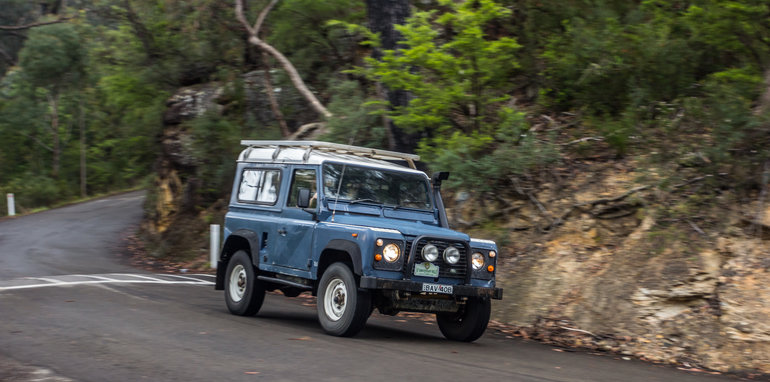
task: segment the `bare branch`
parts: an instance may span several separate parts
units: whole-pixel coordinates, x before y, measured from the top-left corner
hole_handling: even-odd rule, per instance
[[[254,28],[249,25],[243,13],[243,7],[242,0],[236,0],[235,11],[237,19],[242,23],[249,33],[248,42],[262,49],[274,57],[288,74],[290,79],[295,87],[317,112],[327,118],[332,117],[332,113],[327,110],[316,97],[307,87],[294,66],[282,53],[269,44],[259,38],[257,26],[261,26],[267,14],[277,0],[273,0],[270,5],[260,13],[260,16]]]
[[[679,184],[672,186],[672,190],[676,190],[677,189],[691,184],[705,179],[713,177],[714,176],[710,174],[703,176],[694,178]]]
[[[576,207],[580,207],[588,205],[594,206],[600,204],[606,204],[619,201],[624,199],[629,196],[637,192],[645,190],[650,188],[650,185],[646,185],[644,186],[640,186],[632,189],[616,197],[612,198],[604,198],[586,202],[580,203],[573,205]]]
[[[28,24],[12,26],[0,26],[0,30],[7,31],[12,31],[23,30],[41,26],[59,23],[61,23],[71,19],[76,16],[69,16],[67,17],[61,17],[58,19],[50,21],[32,23]]]
[[[246,28],[250,36],[256,34],[255,30],[251,27],[250,23],[246,19],[243,12],[243,4],[242,0],[235,0],[235,11],[236,17],[241,24]]]
[[[703,236],[707,236],[707,234],[699,227],[693,222],[692,221],[688,219],[687,222],[697,233]]]
[[[565,143],[559,145],[563,146],[565,146],[591,141],[602,141],[605,139],[602,137],[586,137],[578,139]]]
[[[260,13],[254,26],[254,34],[258,36],[265,19],[267,15],[272,9],[278,1],[279,0],[271,0],[271,1]]]

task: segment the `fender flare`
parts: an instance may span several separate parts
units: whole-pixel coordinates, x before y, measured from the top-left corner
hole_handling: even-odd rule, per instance
[[[250,255],[254,266],[257,267],[259,263],[259,258],[258,254],[259,246],[259,238],[258,234],[252,231],[244,229],[239,229],[228,236],[220,252],[217,266],[215,284],[215,289],[220,290],[224,289],[224,282],[226,269],[229,258],[237,249],[242,249],[243,240],[246,242],[249,248],[246,248]]]
[[[246,240],[249,246],[249,251],[252,258],[252,262],[256,267],[259,263],[258,249],[260,248],[259,243],[259,235],[252,231],[244,229],[239,229],[229,235],[222,249],[220,256],[220,260],[225,253],[230,254],[234,253],[235,242],[240,238]]]
[[[358,244],[352,241],[341,239],[333,239],[328,242],[326,246],[322,252],[330,249],[345,252],[349,255],[354,269],[353,270],[354,274],[358,275],[362,275],[362,257],[361,250]]]

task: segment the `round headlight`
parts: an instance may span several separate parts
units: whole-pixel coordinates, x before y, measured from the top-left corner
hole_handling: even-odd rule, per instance
[[[484,255],[478,252],[472,254],[472,266],[474,270],[477,270],[482,268],[485,262]]]
[[[426,244],[428,245],[424,246],[421,252],[422,256],[425,261],[432,262],[436,260],[437,259],[439,255],[439,251],[437,247],[431,244]]]
[[[391,243],[386,245],[383,249],[383,257],[387,262],[392,263],[398,260],[400,256],[400,249],[398,245]]]
[[[455,264],[459,262],[460,258],[460,253],[459,251],[456,247],[450,246],[445,249],[443,253],[443,257],[446,262],[450,264]]]

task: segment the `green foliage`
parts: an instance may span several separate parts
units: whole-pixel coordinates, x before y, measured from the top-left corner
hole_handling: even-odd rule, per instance
[[[55,179],[36,173],[25,173],[12,179],[0,187],[3,197],[8,193],[14,193],[16,205],[17,213],[39,206],[53,204],[53,203],[71,195],[62,194],[62,189]]]
[[[499,106],[508,99],[508,94],[512,89],[510,78],[517,68],[515,53],[519,46],[515,39],[508,37],[493,37],[486,32],[492,25],[510,14],[510,10],[490,0],[457,3],[452,1],[442,1],[443,13],[434,10],[416,12],[404,26],[395,26],[403,36],[402,47],[396,51],[385,50],[381,61],[369,57],[366,61],[368,67],[357,72],[386,85],[390,90],[404,90],[413,95],[408,106],[395,110],[390,116],[399,127],[410,132],[423,132],[429,136],[453,134],[456,129],[466,134],[477,132],[488,134],[492,133],[497,122]],[[368,41],[373,45],[377,42]]]
[[[531,178],[578,145],[557,145],[549,142],[599,135],[620,155],[654,150],[666,168],[682,167],[691,172],[727,173],[725,184],[756,187],[763,164],[770,156],[769,115],[762,115],[763,76],[770,71],[770,5],[764,0],[646,0],[639,3],[615,0],[497,0],[414,2],[413,18],[398,28],[403,39],[397,50],[383,52],[381,60],[366,58],[379,44],[378,37],[366,29],[365,2],[350,0],[281,0],[267,18],[260,35],[288,56],[308,83],[333,113],[328,140],[374,147],[388,146],[384,115],[421,142],[418,151],[432,168],[454,171],[448,185],[485,191],[504,189],[517,177]],[[0,26],[50,20],[57,15],[79,15],[68,22],[16,32],[0,31],[0,75],[0,187],[31,207],[78,193],[80,162],[79,129],[85,129],[89,194],[132,185],[149,175],[157,156],[166,98],[181,86],[218,80],[232,90],[224,116],[206,115],[183,126],[190,134],[189,148],[199,163],[195,175],[203,201],[212,201],[227,191],[232,178],[229,168],[238,147],[237,140],[244,137],[278,138],[277,127],[256,120],[244,88],[243,73],[263,69],[262,53],[245,41],[243,28],[234,18],[231,2],[212,1],[96,0],[67,2],[68,8],[51,15],[53,2],[0,0]],[[272,82],[282,89],[279,104],[292,129],[312,118],[280,70]],[[535,114],[560,115],[570,112],[568,126],[531,127],[527,121],[542,121]],[[381,100],[383,89],[407,91],[411,103],[394,109]],[[49,179],[55,134],[61,141],[61,168],[59,180]],[[246,9],[252,21],[266,1],[249,1]],[[59,130],[52,130],[52,115],[59,116]],[[592,150],[604,150],[606,144],[590,142]]]
[[[478,132],[467,134],[457,131],[450,136],[444,136],[422,141],[418,150],[419,154],[434,167],[449,171],[453,174],[447,182],[448,187],[459,187],[483,192],[495,190],[503,186],[510,186],[513,178],[532,175],[534,171],[557,161],[559,157],[555,146],[537,138],[536,133],[529,128],[523,113],[504,107],[500,112],[500,122],[494,134],[486,134]]]
[[[328,0],[324,1],[308,0],[282,0],[270,14],[263,34],[269,42],[289,58],[306,81],[312,86],[325,87],[339,69],[348,66],[354,60],[357,48],[356,42],[344,29],[335,27],[329,20],[335,20],[341,23],[361,23],[366,19],[364,2],[352,0]]]
[[[602,18],[575,18],[564,23],[565,33],[551,36],[542,57],[548,63],[545,72],[548,90],[544,94],[553,105],[565,109],[582,109],[591,114],[605,114],[618,115],[629,109],[633,110],[641,106],[646,106],[655,101],[672,100],[686,93],[694,84],[697,65],[703,52],[691,49],[687,43],[685,31],[667,20],[648,15],[636,23],[624,23],[619,15]]]
[[[207,201],[214,201],[226,194],[231,188],[235,170],[232,161],[237,156],[240,149],[239,142],[241,138],[241,130],[239,126],[214,113],[208,113],[203,116],[195,119],[189,123],[192,139],[191,152],[198,160],[196,177],[200,183],[199,194]]]
[[[408,106],[397,108],[388,114],[399,128],[423,136],[418,152],[432,167],[449,170],[456,173],[447,184],[487,191],[510,184],[511,177],[525,175],[537,167],[555,160],[557,156],[552,146],[535,138],[534,132],[530,132],[523,114],[507,106],[514,84],[510,79],[519,69],[516,54],[520,46],[514,38],[494,33],[511,13],[509,9],[489,0],[462,2],[440,1],[440,10],[417,11],[403,26],[396,26],[403,37],[398,50],[384,50],[382,60],[366,59],[367,67],[354,71],[395,90],[408,91],[411,96]],[[365,44],[377,46],[376,36],[368,35]]]
[[[34,29],[30,33],[28,39],[20,53],[20,65],[29,82],[34,86],[49,88],[56,92],[60,88],[68,85],[73,86],[82,76],[85,64],[84,60],[86,54],[78,34],[73,26],[68,24],[53,24]]]
[[[347,144],[375,147],[387,147],[387,139],[382,116],[384,110],[379,102],[366,98],[358,83],[353,81],[340,81],[329,87],[332,95],[328,108],[335,115],[328,120],[329,133],[323,138],[332,141]]]

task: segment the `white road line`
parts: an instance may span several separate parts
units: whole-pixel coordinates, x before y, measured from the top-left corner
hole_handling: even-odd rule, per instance
[[[189,277],[184,276],[167,274],[163,276],[179,278],[184,279],[197,281],[198,282],[209,283],[209,281],[202,280],[197,278]]]
[[[188,285],[209,286],[214,285],[214,282],[188,277],[172,275],[163,275],[159,274],[158,276],[170,276],[185,279],[183,280],[167,280],[134,274],[109,274],[112,276],[120,276],[133,277],[134,279],[123,280],[96,275],[63,275],[57,277],[85,277],[97,280],[68,281],[64,281],[48,277],[29,277],[13,280],[0,281],[0,292],[11,290],[30,289],[37,288],[82,285],[113,284],[153,284],[170,285],[177,284]],[[13,285],[7,285],[11,282],[25,280],[38,280],[46,282],[41,284]],[[9,286],[2,286],[4,284]]]
[[[217,277],[215,275],[207,274],[191,274],[191,276],[201,276],[215,278]]]
[[[114,273],[110,275],[119,276],[133,277],[137,278],[161,282],[166,280],[164,280],[160,279],[141,275],[135,274],[115,273]]]
[[[25,279],[32,280],[38,280],[43,281],[54,284],[60,284],[63,282],[62,281],[54,279],[49,278],[37,277],[25,277]]]
[[[71,275],[69,276],[80,277],[92,278],[94,279],[106,281],[117,282],[121,280],[119,280],[110,278],[94,275],[82,275],[78,274],[80,275]]]

